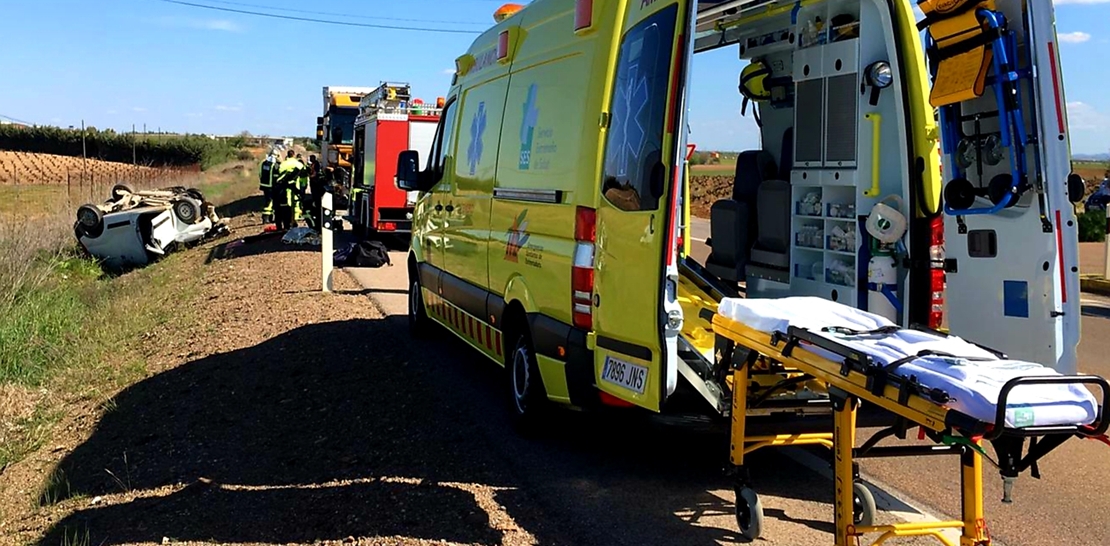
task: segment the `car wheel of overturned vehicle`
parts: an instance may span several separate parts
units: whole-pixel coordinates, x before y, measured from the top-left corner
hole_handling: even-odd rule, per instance
[[[103,213],[96,205],[86,204],[78,208],[77,215],[77,227],[82,235],[91,238],[98,237],[103,231]]]
[[[115,184],[111,190],[110,195],[113,200],[117,200],[122,198],[126,195],[135,193],[132,187],[126,184]]]
[[[205,200],[202,192],[198,189],[194,188],[190,188],[185,191],[185,194],[193,198],[200,203],[204,204]]]
[[[187,224],[195,224],[200,218],[201,212],[200,205],[191,198],[183,198],[173,203],[173,212],[181,221]]]
[[[546,395],[544,391],[533,346],[528,333],[520,333],[510,355],[508,375],[511,389],[513,425],[520,431],[526,433],[535,431],[545,409]]]

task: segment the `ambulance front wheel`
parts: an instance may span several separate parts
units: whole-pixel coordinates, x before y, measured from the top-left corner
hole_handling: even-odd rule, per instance
[[[749,487],[741,487],[736,492],[736,521],[743,538],[749,541],[754,541],[761,536],[764,514],[761,502],[757,493]]]
[[[410,280],[408,313],[410,333],[415,337],[427,337],[432,326],[430,318],[427,315],[422,292],[418,277]]]
[[[858,527],[868,527],[874,525],[877,509],[876,502],[873,495],[867,486],[859,481],[853,483],[853,523]]]

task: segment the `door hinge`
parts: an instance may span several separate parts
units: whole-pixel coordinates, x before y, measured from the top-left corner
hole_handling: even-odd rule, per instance
[[[1066,313],[1062,311],[1052,311],[1049,315],[1053,318],[1058,318],[1064,316],[1065,316]]]
[[[600,116],[599,125],[600,128],[605,129],[609,128],[611,120],[611,114],[608,112],[602,112]]]

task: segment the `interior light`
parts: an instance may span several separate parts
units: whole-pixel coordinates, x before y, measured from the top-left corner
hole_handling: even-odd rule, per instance
[[[866,76],[869,84],[874,87],[881,89],[889,87],[893,82],[893,74],[892,69],[889,63],[885,61],[877,61],[866,68]]]

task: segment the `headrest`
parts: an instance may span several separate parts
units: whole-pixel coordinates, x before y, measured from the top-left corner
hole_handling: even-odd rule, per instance
[[[759,186],[765,181],[778,176],[777,167],[773,157],[769,152],[762,150],[753,150],[740,153],[737,159],[736,174],[733,196],[733,200],[744,201],[753,199],[756,195]]]

